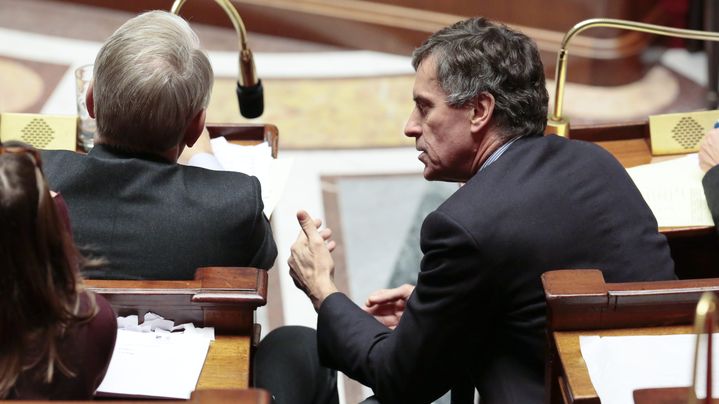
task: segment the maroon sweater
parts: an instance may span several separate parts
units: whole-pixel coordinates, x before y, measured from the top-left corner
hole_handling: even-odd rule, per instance
[[[64,364],[75,373],[75,378],[64,375],[56,366],[51,383],[45,383],[42,377],[44,372],[38,372],[34,369],[27,370],[21,374],[7,399],[54,399],[75,400],[90,399],[105,376],[113,352],[117,331],[117,323],[115,314],[107,301],[101,296],[95,295],[96,303],[99,310],[98,314],[88,322],[71,327],[65,335],[59,342],[58,350]],[[87,309],[89,302],[88,292],[81,294],[81,312]],[[41,361],[39,365],[45,366],[46,362]],[[30,356],[35,353],[29,352]]]

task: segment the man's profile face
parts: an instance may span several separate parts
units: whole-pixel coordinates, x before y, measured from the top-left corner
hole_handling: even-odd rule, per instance
[[[417,150],[422,152],[418,158],[425,166],[423,174],[427,180],[466,181],[473,175],[472,165],[477,149],[477,145],[470,130],[471,119],[473,112],[473,107],[453,108],[446,103],[447,95],[437,80],[435,56],[430,55],[422,61],[417,70],[413,91],[415,106],[406,124],[404,131],[406,136],[415,138]]]

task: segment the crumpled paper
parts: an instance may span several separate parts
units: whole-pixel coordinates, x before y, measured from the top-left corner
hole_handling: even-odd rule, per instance
[[[130,331],[145,332],[154,332],[159,334],[168,333],[173,333],[192,334],[205,337],[211,340],[215,340],[214,331],[214,327],[196,327],[191,323],[186,323],[174,326],[174,322],[156,314],[148,311],[144,316],[143,322],[139,324],[139,318],[136,314],[124,317],[117,317],[118,329],[122,329]]]

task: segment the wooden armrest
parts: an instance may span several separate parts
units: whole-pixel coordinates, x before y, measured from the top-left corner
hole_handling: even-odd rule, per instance
[[[207,124],[206,126],[211,138],[224,137],[230,142],[238,144],[246,144],[251,145],[266,142],[271,146],[271,154],[273,158],[277,158],[278,153],[279,133],[277,127],[271,124]]]
[[[719,292],[719,278],[646,282],[606,283],[600,270],[560,270],[548,272],[542,275],[548,313],[548,329],[555,331],[584,330],[631,327],[662,326],[684,324],[692,324],[694,317],[694,311],[701,294],[706,291]]]
[[[115,404],[190,404],[196,403],[211,404],[223,404],[228,402],[242,404],[271,404],[270,395],[266,390],[251,388],[249,389],[210,389],[193,391],[189,400],[111,400]],[[12,403],[33,404],[71,404],[86,403],[89,401],[71,400],[64,400],[60,401],[52,400],[9,400],[4,402]]]
[[[88,289],[103,296],[111,304],[118,315],[123,316],[135,314],[142,317],[146,312],[150,311],[173,321],[177,324],[191,322],[198,326],[214,326],[218,333],[250,335],[254,322],[254,309],[267,303],[267,271],[258,268],[242,267],[209,267],[198,269],[194,280],[179,280],[175,281],[153,280],[130,281],[126,280],[88,280],[84,282]]]

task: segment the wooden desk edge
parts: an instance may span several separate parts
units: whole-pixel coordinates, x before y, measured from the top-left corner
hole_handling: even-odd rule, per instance
[[[692,334],[693,330],[690,325],[681,325],[679,326],[632,328],[628,329],[598,330],[564,331],[555,331],[552,336],[557,350],[557,355],[560,361],[561,371],[560,377],[564,378],[568,392],[574,403],[585,402],[598,402],[598,396],[591,381],[586,363],[582,357],[579,340],[579,336],[614,336]]]
[[[236,388],[245,389],[249,387],[251,365],[250,364],[251,336],[247,335],[240,336],[218,335],[215,340],[211,342],[206,359],[197,383],[196,390],[202,390],[220,388],[224,389],[231,388]]]

